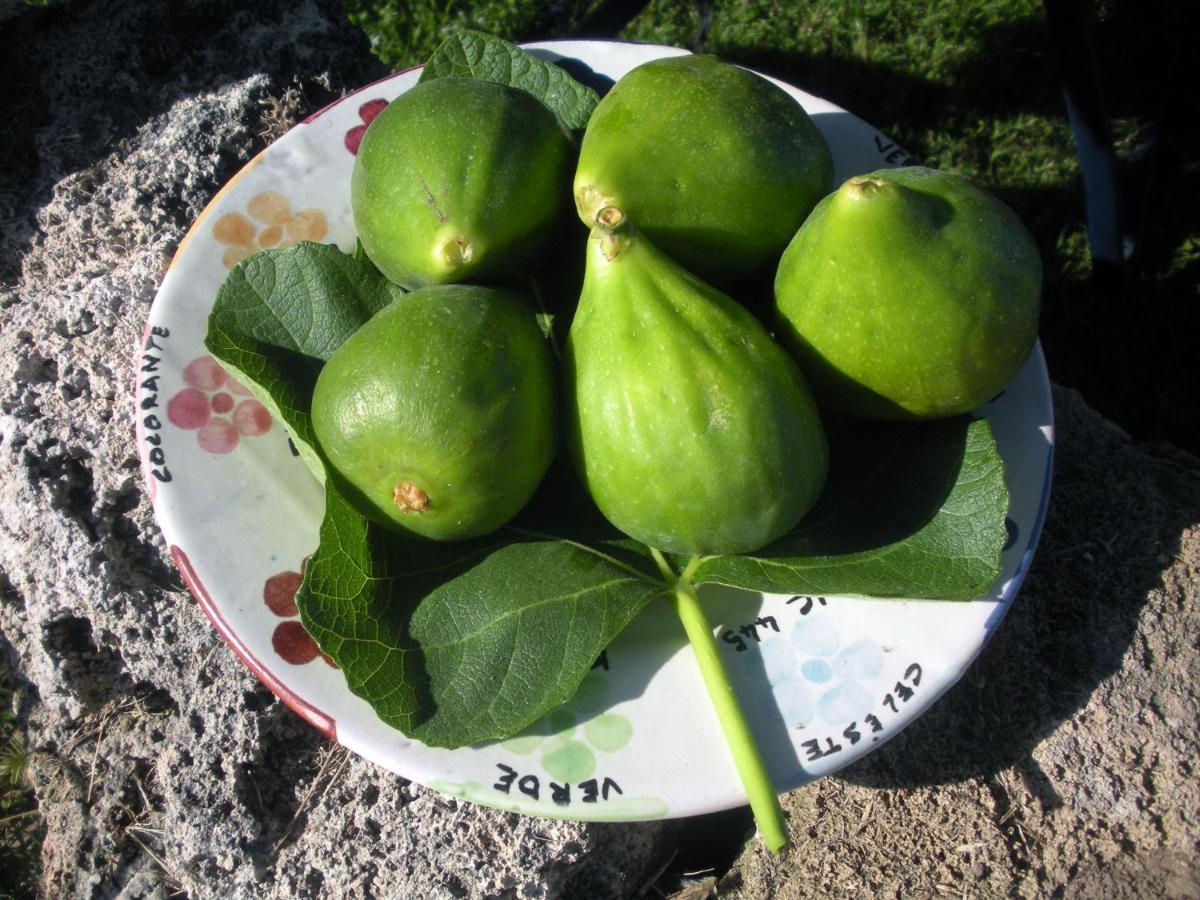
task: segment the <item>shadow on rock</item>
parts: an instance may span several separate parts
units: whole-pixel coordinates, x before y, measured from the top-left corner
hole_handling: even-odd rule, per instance
[[[1144,463],[1146,454],[1123,433],[1090,411],[1076,393],[1057,389],[1055,395],[1057,441],[1055,486],[1037,558],[1022,590],[993,640],[965,677],[929,713],[893,741],[843,773],[844,780],[873,787],[889,788],[944,784],[976,776],[992,783],[1001,770],[1014,766],[1046,812],[1062,803],[1053,786],[1063,773],[1048,777],[1031,755],[1035,746],[1086,705],[1094,690],[1122,668],[1128,654],[1143,654],[1142,666],[1152,668],[1142,615],[1149,595],[1162,585],[1162,575],[1179,552],[1182,532],[1200,521],[1200,469],[1192,458],[1179,454],[1195,477],[1181,479],[1190,489],[1181,492],[1174,466],[1152,467]],[[1131,735],[1113,735],[1113,740],[1135,745]],[[1004,796],[995,797],[998,808],[1005,806]],[[1128,728],[1137,728],[1131,709]]]
[[[260,684],[243,693],[243,706],[256,716],[261,756],[257,761],[239,764],[234,780],[235,790],[241,802],[261,826],[249,849],[256,867],[267,870],[280,849],[303,827],[310,805],[307,801],[330,777],[335,754],[346,752],[312,729]]]

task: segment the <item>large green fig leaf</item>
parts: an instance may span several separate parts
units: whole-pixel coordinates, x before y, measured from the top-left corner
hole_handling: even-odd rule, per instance
[[[942,421],[901,424],[849,420],[833,423],[829,430],[831,467],[828,483],[816,506],[792,532],[760,551],[746,555],[711,557],[701,562],[692,575],[694,583],[715,582],[766,592],[847,594],[864,596],[968,600],[983,594],[999,574],[1008,502],[1002,463],[986,421],[961,417]]]
[[[329,480],[326,485],[326,509],[317,552],[309,562],[297,601],[305,627],[344,671],[351,690],[368,701],[384,721],[431,746],[454,747],[511,736],[571,696],[605,647],[663,587],[601,548],[512,526],[475,541],[437,544],[404,538],[369,522],[344,501]]]
[[[541,59],[502,39],[473,30],[461,30],[447,38],[428,60],[420,78],[421,82],[444,77],[470,78],[494,82],[523,90],[535,96],[555,112],[566,127],[577,135],[582,133],[599,99],[594,90],[576,81],[563,69]]]
[[[597,511],[572,470],[562,462],[553,467],[529,506],[513,522],[488,537],[458,544],[406,540],[365,520],[327,483],[327,509],[297,602],[306,628],[342,669],[351,688],[391,724],[428,744],[451,747],[512,735],[572,695],[602,649],[667,585],[647,548],[617,532]],[[817,506],[792,533],[753,555],[704,558],[692,570],[692,580],[783,593],[832,593],[884,597],[963,599],[982,594],[998,575],[1007,500],[1002,464],[986,422],[962,418],[934,423],[895,424],[831,423],[829,483]],[[206,346],[280,416],[322,479],[308,417],[313,386],[324,357],[399,293],[367,262],[315,244],[254,256],[231,271],[210,316]]]
[[[323,481],[323,468],[316,454],[309,413],[313,389],[322,362],[371,316],[403,293],[403,289],[387,280],[363,255],[348,256],[333,246],[303,242],[281,250],[265,250],[243,260],[230,271],[219,290],[209,317],[205,346],[213,356],[248,386],[275,417],[284,423],[309,469]]]

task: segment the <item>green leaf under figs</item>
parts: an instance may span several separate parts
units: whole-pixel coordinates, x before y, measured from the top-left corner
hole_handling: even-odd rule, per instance
[[[598,513],[569,466],[561,462],[551,470],[531,503],[510,525],[484,539],[455,545],[406,540],[365,520],[327,483],[327,507],[318,546],[297,599],[305,626],[343,670],[350,686],[390,724],[428,744],[453,747],[510,736],[571,696],[599,653],[665,587],[647,548],[619,533]],[[693,571],[693,580],[767,591],[964,599],[982,594],[998,575],[1007,500],[1002,465],[986,422],[963,419],[907,425],[830,422],[832,477],[817,507],[792,534],[751,556],[707,558]],[[232,271],[214,306],[205,345],[283,421],[317,476],[324,479],[308,417],[313,387],[323,359],[368,318],[401,293],[365,260],[312,244],[252,256]]]
[[[422,82],[445,77],[470,78],[498,83],[523,90],[535,96],[555,112],[566,127],[578,135],[582,133],[599,98],[594,90],[576,81],[563,69],[541,59],[502,39],[476,31],[462,30],[448,37],[429,59],[420,77]]]
[[[999,574],[1008,501],[1001,460],[986,420],[958,419],[904,424],[834,421],[829,429],[831,469],[828,484],[817,505],[794,531],[752,555],[708,557],[694,571],[694,583],[715,582],[764,592],[845,594],[887,598],[971,599],[984,593]]]
[[[324,481],[324,468],[315,449],[315,440],[309,412],[312,394],[320,368],[319,361],[257,341],[236,331],[227,331],[211,324],[205,342],[206,349],[236,378],[249,388],[276,421],[281,421],[287,429],[294,445],[308,468],[319,481]]]
[[[603,649],[663,587],[599,549],[510,526],[475,542],[436,544],[405,539],[370,522],[347,505],[330,480],[326,485],[326,510],[317,551],[309,561],[297,601],[305,628],[342,669],[351,690],[368,701],[382,720],[430,746],[454,747],[511,736],[572,696]]]
[[[336,246],[303,242],[281,250],[267,250],[249,256],[230,271],[218,292],[210,318],[210,331],[214,326],[284,350],[289,350],[324,361],[361,325],[405,291],[385,278],[365,257],[343,253]]]
[[[251,389],[277,420],[283,421],[304,461],[319,480],[324,480],[324,470],[315,449],[309,414],[313,389],[323,360],[371,316],[404,292],[388,280],[364,257],[346,255],[333,246],[304,242],[285,249],[260,251],[237,264],[222,282],[209,317],[205,346],[214,357]]]

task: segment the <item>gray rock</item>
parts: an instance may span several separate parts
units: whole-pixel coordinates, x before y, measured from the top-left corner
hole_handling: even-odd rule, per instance
[[[0,646],[20,680],[17,698],[47,832],[41,892],[54,897],[280,896],[569,897],[634,896],[667,859],[676,832],[672,824],[586,826],[507,815],[450,800],[403,781],[327,743],[261,687],[215,634],[172,570],[140,481],[131,425],[131,359],[163,269],[189,224],[220,186],[291,120],[381,73],[333,0],[141,3],[112,0],[21,12],[0,27],[0,98],[9,131],[0,149]],[[1054,500],[1035,567],[1007,621],[968,677],[913,727],[854,768],[784,798],[796,849],[776,860],[753,841],[722,885],[722,895],[797,897],[832,895],[1200,896],[1196,657],[1200,634],[1200,462],[1169,448],[1138,446],[1069,391],[1057,390],[1058,464]]]
[[[752,842],[724,883],[722,892],[750,898],[846,896],[1097,897],[1200,897],[1200,787],[1195,770],[1200,742],[1200,460],[1171,447],[1138,445],[1069,390],[1055,389],[1057,480],[1035,565],[1006,620],[967,677],[903,734],[844,773],[790,794],[785,801],[795,848],[778,860]]]
[[[18,705],[33,754],[31,767],[46,828],[41,891],[53,897],[282,896],[544,897],[585,890],[588,896],[628,895],[652,868],[669,825],[602,827],[521,818],[442,798],[331,746],[262,688],[213,631],[172,570],[141,483],[133,437],[131,359],[163,270],[192,219],[243,163],[300,116],[382,73],[362,36],[344,23],[337,0],[191,3],[83,2],[15,17],[0,30],[0,95],[11,131],[0,151],[0,642],[19,678]]]

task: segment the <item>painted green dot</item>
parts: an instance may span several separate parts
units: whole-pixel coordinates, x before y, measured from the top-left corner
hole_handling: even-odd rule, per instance
[[[544,738],[539,734],[521,734],[513,737],[501,742],[501,746],[506,750],[512,753],[520,755],[525,755],[533,752],[542,742]]]
[[[574,732],[577,722],[576,717],[570,710],[559,708],[548,713],[546,717],[549,727],[549,734],[556,736],[569,736]]]
[[[585,723],[584,729],[587,740],[596,749],[605,752],[613,752],[622,748],[631,740],[633,730],[631,721],[625,716],[617,714],[603,714]]]
[[[576,783],[590,778],[595,772],[595,755],[587,745],[579,741],[570,740],[562,743],[554,749],[544,754],[541,759],[542,765],[546,772],[560,781]]]
[[[597,672],[592,671],[584,678],[571,701],[571,707],[582,713],[598,712],[605,707],[608,697],[609,690],[607,677]]]

